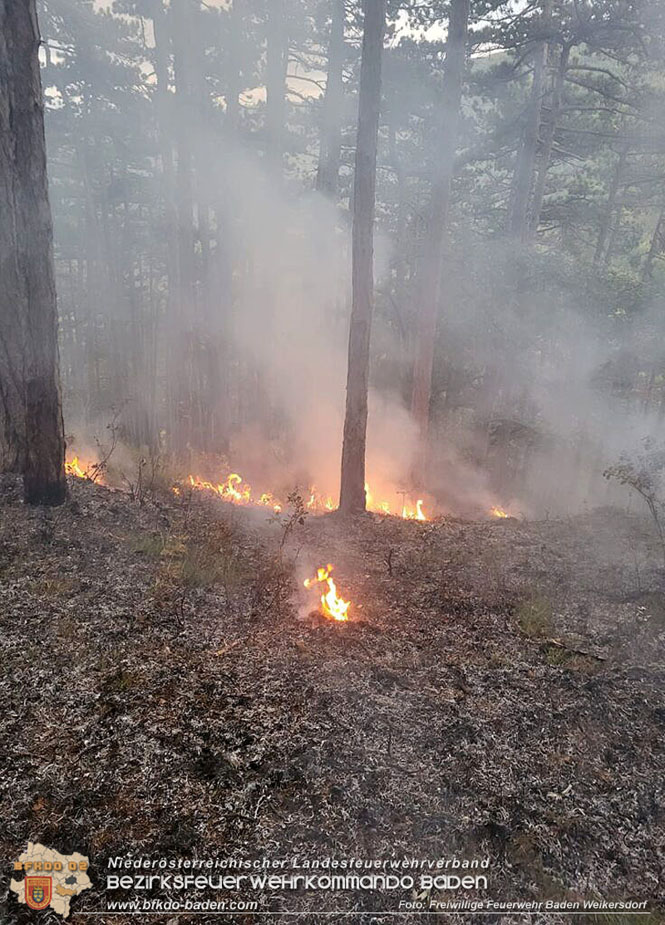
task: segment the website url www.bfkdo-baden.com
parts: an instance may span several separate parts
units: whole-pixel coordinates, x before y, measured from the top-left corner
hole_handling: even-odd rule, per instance
[[[108,900],[106,908],[106,912],[133,914],[145,913],[182,913],[205,912],[213,913],[256,912],[259,908],[259,900],[236,900],[230,899],[208,900],[176,899],[145,898],[133,900]]]

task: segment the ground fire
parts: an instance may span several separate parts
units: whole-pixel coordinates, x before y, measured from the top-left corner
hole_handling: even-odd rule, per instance
[[[185,485],[194,490],[212,492],[225,501],[236,505],[268,508],[279,515],[287,504],[270,491],[255,490],[238,472],[230,472],[220,480],[213,481],[189,474],[185,480],[173,486],[172,490],[175,495],[180,496]],[[406,490],[384,488],[382,495],[377,496],[366,482],[365,489],[367,510],[373,513],[399,517],[420,522],[427,522],[431,519],[425,512],[423,499],[410,500]],[[303,503],[311,514],[324,514],[336,510],[336,504],[330,494],[320,492],[315,484],[303,492],[307,500]],[[79,478],[101,482],[100,465],[96,463],[85,462],[77,455],[66,461],[66,474]],[[512,515],[496,504],[489,509],[489,516],[505,520]],[[385,495],[394,494],[398,499],[396,505],[385,499]]]
[[[100,463],[84,462],[77,454],[70,459],[66,461],[65,466],[66,475],[71,475],[83,479],[87,479],[93,481],[100,482]]]
[[[187,485],[196,490],[207,490],[215,493],[225,500],[235,504],[246,505],[258,505],[270,507],[278,514],[286,505],[271,492],[258,492],[237,473],[231,473],[221,482],[213,482],[190,474],[187,479]],[[395,490],[394,494],[403,498],[401,505],[391,505],[388,500],[376,498],[370,489],[369,484],[365,484],[367,509],[373,513],[400,516],[404,519],[422,521],[429,520],[423,509],[424,499],[417,499],[414,504],[406,499],[407,492]],[[305,493],[307,500],[304,506],[312,513],[318,514],[334,511],[337,507],[331,495],[320,492],[313,484]]]
[[[329,564],[318,568],[316,576],[304,580],[304,587],[309,590],[321,585],[323,589],[320,599],[320,607],[323,614],[332,620],[343,622],[349,619],[348,611],[351,603],[338,596],[336,585],[331,576],[333,565]]]

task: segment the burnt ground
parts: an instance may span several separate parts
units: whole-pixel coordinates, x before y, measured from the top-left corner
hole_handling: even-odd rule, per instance
[[[73,899],[71,920],[115,923],[213,921],[211,916],[82,916],[129,894],[102,892],[108,856],[280,858],[490,858],[488,893],[429,894],[421,901],[443,898],[648,900],[653,914],[633,921],[662,921],[665,856],[665,578],[662,555],[648,521],[606,509],[568,520],[416,523],[369,515],[344,525],[334,515],[312,519],[292,530],[280,555],[281,525],[199,493],[138,504],[123,494],[77,480],[67,505],[55,511],[25,510],[15,483],[5,478],[0,497],[0,634],[1,850],[0,921],[56,922],[54,913],[32,913],[7,894],[10,865],[30,840],[89,855],[94,888]],[[290,922],[499,921],[496,916],[389,916],[410,893],[397,891],[247,893],[263,911],[306,913]],[[353,601],[349,624],[336,624],[308,614],[299,590],[302,573],[332,561],[340,592]],[[250,912],[214,921],[273,922]],[[627,922],[632,918],[586,916],[582,921]],[[570,921],[550,912],[529,921]]]

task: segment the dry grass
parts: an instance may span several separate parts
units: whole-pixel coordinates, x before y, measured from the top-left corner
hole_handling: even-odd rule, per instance
[[[520,628],[525,635],[531,638],[539,638],[551,636],[553,632],[552,607],[550,601],[544,594],[535,592],[517,606],[516,615]]]

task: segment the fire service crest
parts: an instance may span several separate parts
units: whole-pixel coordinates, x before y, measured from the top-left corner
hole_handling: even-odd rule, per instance
[[[50,904],[52,896],[52,878],[47,876],[27,876],[25,879],[25,902],[31,909],[40,910],[45,908]]]

